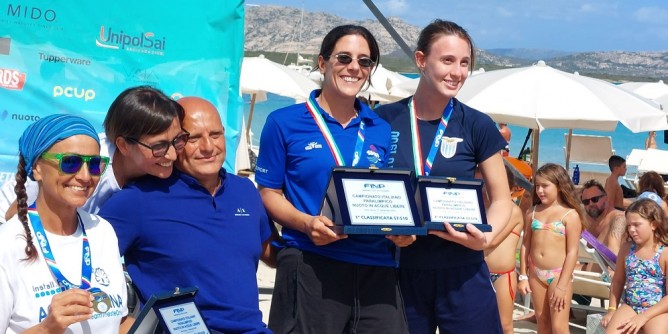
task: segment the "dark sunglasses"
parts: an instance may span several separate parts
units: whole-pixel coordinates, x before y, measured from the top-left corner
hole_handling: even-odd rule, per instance
[[[99,176],[103,174],[109,163],[109,157],[107,157],[96,155],[81,155],[70,153],[43,153],[40,158],[47,159],[53,159],[58,160],[60,171],[66,174],[75,174],[79,172],[85,162],[87,164],[89,173],[94,176]]]
[[[176,151],[182,150],[188,140],[190,135],[187,131],[183,130],[184,132],[175,137],[172,141],[161,141],[157,143],[152,145],[148,145],[143,143],[136,139],[131,137],[125,137],[125,139],[138,144],[147,148],[151,150],[154,157],[158,158],[163,157],[166,155],[169,149],[170,145],[174,147]]]
[[[585,205],[589,205],[591,201],[592,202],[595,204],[598,203],[598,202],[601,198],[605,196],[605,194],[601,194],[601,195],[589,198],[590,199],[582,199],[582,203]]]
[[[368,68],[373,66],[375,62],[370,58],[366,57],[356,58],[351,57],[350,55],[344,54],[338,54],[334,56],[340,64],[346,65],[350,64],[353,60],[357,60],[359,66],[363,67]]]

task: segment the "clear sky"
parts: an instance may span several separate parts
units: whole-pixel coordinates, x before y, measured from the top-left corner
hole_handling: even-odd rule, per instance
[[[458,1],[438,0],[373,0],[376,5],[386,17],[395,16],[415,25],[422,27],[435,18],[450,20],[458,23],[468,30],[477,46],[484,49],[505,48],[534,48],[567,51],[668,51],[668,0],[550,0],[462,0]],[[375,19],[362,0],[247,0],[245,4],[276,5],[303,8],[307,11],[331,13],[349,19]]]

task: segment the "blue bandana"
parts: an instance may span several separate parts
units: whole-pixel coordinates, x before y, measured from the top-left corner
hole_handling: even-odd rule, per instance
[[[52,146],[56,143],[72,136],[79,135],[86,135],[94,139],[100,144],[98,136],[92,125],[86,120],[78,116],[63,114],[55,114],[40,119],[26,128],[19,140],[19,151],[26,163],[25,170],[29,178],[34,181],[33,174],[33,167],[37,159]]]

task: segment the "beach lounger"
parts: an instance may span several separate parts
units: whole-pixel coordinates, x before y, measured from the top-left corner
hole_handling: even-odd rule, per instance
[[[646,155],[647,154],[647,150],[641,149],[633,149],[630,154],[626,157],[626,161],[627,167],[638,167],[643,159]]]
[[[665,182],[668,178],[668,150],[649,149],[647,150],[633,150],[630,156],[632,158],[634,163],[638,162],[637,169],[637,173],[635,176],[634,182],[636,185],[640,176],[645,172],[652,171],[659,173],[664,179]],[[668,192],[668,183],[664,183],[664,187]],[[635,156],[631,156],[636,152]],[[628,160],[627,165],[628,167]]]
[[[612,144],[612,140],[610,136],[600,136],[588,135],[572,134],[570,147],[571,147],[569,156],[568,147],[568,133],[564,134],[565,139],[564,154],[566,165],[579,164],[608,165],[609,157],[615,154]]]
[[[616,270],[617,255],[609,249],[602,243],[593,235],[588,231],[586,230],[582,232],[582,241],[586,242],[585,247],[587,244],[593,248],[595,252],[592,255],[595,261],[601,266],[605,265],[613,270]]]
[[[652,149],[648,149],[641,160],[638,166],[638,172],[640,173],[650,171],[654,171],[660,174],[668,174],[668,151],[664,150]]]
[[[587,312],[603,313],[606,312],[606,301],[608,300],[610,292],[610,273],[608,267],[614,270],[614,266],[609,266],[612,259],[607,260],[595,249],[588,246],[590,242],[598,242],[595,237],[585,230],[580,242],[578,261],[582,265],[595,264],[602,270],[597,272],[582,270],[575,270],[573,274],[573,293],[580,295],[599,299],[599,306],[572,304],[572,309],[581,309]],[[607,256],[615,255],[608,250]],[[606,247],[599,243],[597,243],[601,246]],[[591,241],[592,239],[597,241]]]

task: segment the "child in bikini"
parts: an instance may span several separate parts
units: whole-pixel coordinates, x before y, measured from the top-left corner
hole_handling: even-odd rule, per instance
[[[522,294],[532,293],[532,297],[539,333],[569,333],[568,323],[572,293],[572,279],[578,256],[579,242],[585,221],[582,207],[566,170],[559,165],[548,163],[537,170],[534,184],[533,199],[534,206],[527,214],[531,225],[526,227],[523,242],[524,251],[521,259],[518,289]]]
[[[668,326],[668,299],[666,299],[666,272],[668,265],[668,252],[663,251],[668,243],[668,227],[665,220],[665,214],[659,205],[651,199],[640,199],[629,206],[626,211],[628,242],[623,245],[618,256],[616,265],[618,274],[614,275],[610,292],[608,313],[602,318],[601,323],[606,329],[606,333],[636,333],[642,328],[645,334],[660,333],[665,333]],[[623,290],[625,294],[624,299],[618,306]]]
[[[517,286],[516,261],[515,255],[517,247],[524,224],[524,218],[518,205],[513,205],[510,220],[502,232],[490,243],[490,247],[484,250],[485,260],[488,266],[490,273],[490,279],[494,286],[503,330],[504,334],[510,334],[514,333],[513,322],[513,314],[515,294]],[[514,181],[514,177],[508,166],[505,166],[509,185],[509,191],[515,190],[516,186]],[[488,207],[488,201],[485,201],[485,206]],[[486,196],[482,197],[486,200]],[[476,177],[478,177],[477,170]]]

